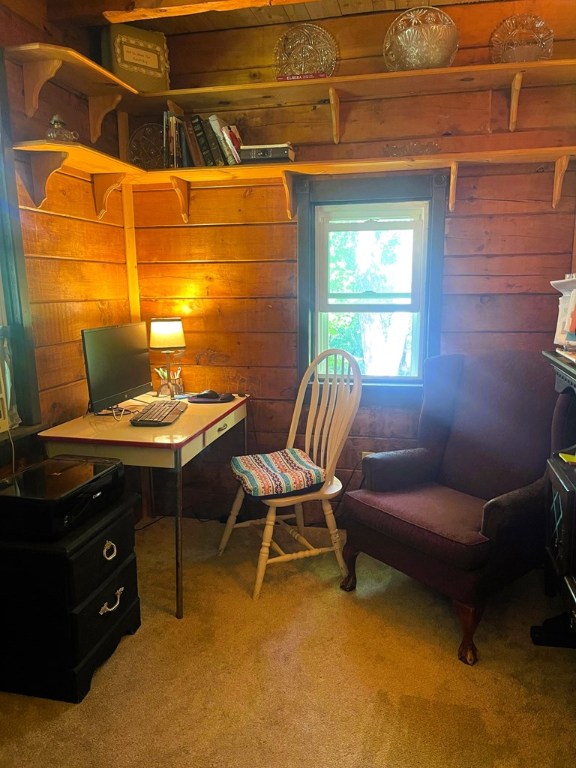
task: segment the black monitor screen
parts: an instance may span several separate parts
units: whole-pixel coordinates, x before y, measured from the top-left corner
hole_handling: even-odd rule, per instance
[[[113,407],[126,400],[152,390],[151,372],[146,325],[145,321],[127,324],[81,330],[89,397],[89,410],[95,413]]]

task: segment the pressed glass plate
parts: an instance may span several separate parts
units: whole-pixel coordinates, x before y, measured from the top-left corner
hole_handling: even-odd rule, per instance
[[[383,49],[384,58],[387,69],[391,71],[432,68],[449,66],[453,61],[458,48],[458,31],[452,19],[445,12],[430,6],[422,6],[407,10],[394,20],[389,28],[385,37]]]
[[[490,36],[491,59],[493,63],[501,63],[519,61],[533,61],[551,58],[553,47],[553,32],[539,16],[527,14],[521,14],[505,18],[495,29]]]
[[[128,150],[129,158],[129,162],[137,166],[146,170],[158,169],[163,168],[164,164],[163,157],[163,129],[161,125],[153,123],[147,123],[136,129],[130,138]]]
[[[324,29],[318,25],[307,23],[303,23],[294,26],[281,36],[277,42],[275,50],[276,76],[277,80],[299,79],[330,76],[334,72],[338,56],[337,45],[333,37]]]

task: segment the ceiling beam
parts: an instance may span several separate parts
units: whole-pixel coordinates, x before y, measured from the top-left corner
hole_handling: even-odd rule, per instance
[[[109,8],[111,4],[108,0],[102,0],[109,7],[102,14],[111,23],[127,22],[189,15],[211,11],[231,11],[249,8],[278,6],[301,3],[308,0],[163,0],[137,0],[124,4],[128,7],[121,10],[113,10]]]

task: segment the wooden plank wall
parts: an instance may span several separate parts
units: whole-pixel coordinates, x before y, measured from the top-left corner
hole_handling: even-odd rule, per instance
[[[190,186],[190,223],[183,224],[174,190],[160,186],[134,191],[134,246],[137,256],[142,317],[180,314],[184,319],[188,346],[182,358],[186,388],[240,389],[252,393],[249,428],[251,450],[269,450],[283,445],[296,386],[297,301],[296,222],[288,220],[282,186],[263,182],[255,186]],[[551,208],[553,167],[532,165],[460,168],[455,211],[447,217],[441,349],[447,352],[513,347],[540,349],[551,346],[559,297],[548,282],[573,270],[576,173],[568,170],[559,207]],[[113,192],[105,219],[96,221],[89,179],[60,173],[50,178],[48,199],[40,212],[34,209],[22,183],[19,190],[44,418],[52,424],[81,414],[87,398],[80,354],[79,328],[129,320],[129,296],[120,192]],[[507,131],[508,95],[504,92],[363,102],[345,107],[342,143],[337,147],[330,142],[327,107],[294,109],[280,119],[274,110],[245,125],[250,142],[294,140],[302,157],[378,156],[391,144],[414,141],[435,141],[449,150],[576,143],[576,100],[573,88],[544,88],[522,93],[517,132]],[[417,412],[384,406],[360,411],[341,461],[340,474],[350,488],[358,484],[360,452],[410,446],[414,440]],[[222,457],[239,449],[234,434],[188,470],[186,500],[203,518],[222,515],[230,501],[230,479]],[[17,139],[43,136],[46,118],[65,105],[67,123],[83,132],[85,104],[49,85],[43,89],[40,115],[31,120],[22,115],[20,85],[13,79],[13,121]],[[184,78],[203,67],[217,81],[222,70],[235,81],[233,71],[211,66],[208,54],[223,50],[221,33],[206,33],[206,38],[171,41],[173,75]],[[450,9],[454,19],[461,12],[461,56],[474,56],[487,28],[494,28],[495,10],[486,22],[470,4],[470,23],[459,5]],[[560,17],[565,1],[552,2],[482,3],[482,15],[493,5]],[[354,30],[358,62],[376,56],[374,38],[358,17],[359,28],[346,18],[346,30]],[[576,38],[576,19],[570,14],[562,44],[569,49]],[[277,37],[279,29],[259,31],[260,49]],[[238,57],[238,78],[247,73]],[[103,142],[112,142],[113,130],[107,130]],[[235,34],[249,41],[251,30]],[[20,177],[28,172],[19,162]]]

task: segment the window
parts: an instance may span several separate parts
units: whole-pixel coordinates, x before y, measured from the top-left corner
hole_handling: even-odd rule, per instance
[[[441,174],[357,180],[308,180],[298,187],[300,363],[303,367],[319,352],[332,347],[345,349],[353,354],[360,364],[365,385],[390,391],[395,387],[420,386],[423,359],[439,352],[441,285],[447,178]]]

